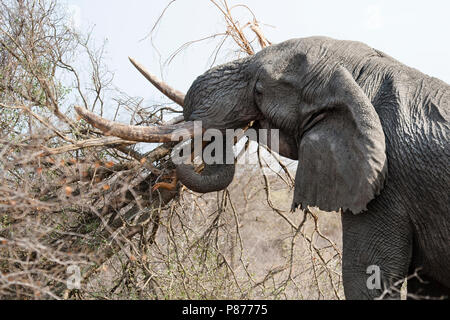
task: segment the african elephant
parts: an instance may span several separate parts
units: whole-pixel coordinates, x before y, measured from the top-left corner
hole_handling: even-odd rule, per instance
[[[407,285],[410,296],[450,296],[450,170],[449,124],[450,112],[450,86],[442,81],[428,76],[395,60],[391,57],[360,42],[335,40],[327,37],[311,37],[291,40],[263,49],[255,55],[216,67],[197,78],[190,88],[184,100],[184,117],[186,121],[202,121],[203,127],[220,129],[241,128],[254,121],[257,128],[280,129],[280,154],[299,161],[295,181],[293,208],[311,206],[327,211],[341,211],[343,231],[343,282],[346,299],[373,299],[387,292],[383,297],[400,298],[397,290],[388,290],[416,271],[421,276],[409,279]],[[234,165],[209,165],[201,175],[188,166],[178,166],[177,173],[182,183],[195,191],[207,192],[226,188],[233,178]],[[377,267],[380,272],[381,286],[369,286],[368,279]]]

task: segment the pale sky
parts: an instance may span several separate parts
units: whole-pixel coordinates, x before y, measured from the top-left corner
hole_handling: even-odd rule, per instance
[[[400,61],[425,73],[450,83],[450,17],[450,1],[427,1],[398,0],[394,1],[374,0],[363,1],[359,0],[318,0],[298,1],[278,0],[274,1],[250,0],[229,1],[229,5],[241,3],[250,7],[260,22],[269,25],[262,28],[268,39],[275,43],[294,38],[321,35],[335,38],[361,41],[392,56]],[[161,60],[148,38],[144,39],[151,29],[169,0],[153,0],[149,1],[137,0],[62,0],[68,4],[73,16],[73,23],[83,31],[95,24],[94,35],[97,40],[107,39],[107,64],[111,70],[115,72],[114,84],[129,94],[156,101],[162,101],[161,95],[129,64],[127,57],[132,56],[154,73],[161,77],[160,61],[164,62],[173,52],[186,42],[205,37],[218,32],[223,32],[225,24],[218,10],[207,0],[178,0],[168,9],[155,37],[154,43],[161,54]],[[169,66],[164,68],[162,75],[167,82],[180,90],[186,92],[193,80],[209,68],[212,61],[209,56],[217,41],[211,40],[194,46],[177,56]],[[236,58],[229,50],[219,61],[223,62]],[[252,17],[241,8],[235,13],[248,18]]]

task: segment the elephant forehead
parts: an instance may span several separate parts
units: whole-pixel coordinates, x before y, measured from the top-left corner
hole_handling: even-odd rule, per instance
[[[322,69],[327,69],[336,64],[340,60],[333,56],[333,51],[329,48],[330,44],[321,42],[309,41],[305,41],[305,39],[296,39],[277,45],[269,51],[264,52],[257,59],[260,69],[261,78],[276,80],[283,80],[283,78],[294,75],[298,78],[301,74],[305,75],[309,73],[316,73],[320,74]]]
[[[209,70],[195,80],[186,94],[184,112],[185,119],[189,119],[191,115],[195,110],[203,109],[218,108],[220,105],[232,103],[229,101],[238,99],[247,88],[247,84],[249,80],[249,75],[246,69],[246,60],[238,60]]]

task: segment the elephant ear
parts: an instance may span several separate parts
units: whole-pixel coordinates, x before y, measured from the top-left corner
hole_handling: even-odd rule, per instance
[[[299,162],[296,175],[293,208],[308,206],[318,207],[322,210],[328,211],[349,210],[355,214],[365,211],[368,203],[378,195],[382,189],[387,171],[387,159],[385,149],[385,138],[378,114],[368,98],[346,69],[340,66],[333,73],[320,96],[325,97],[315,103],[316,117],[311,122],[315,124],[304,132],[299,143]]]

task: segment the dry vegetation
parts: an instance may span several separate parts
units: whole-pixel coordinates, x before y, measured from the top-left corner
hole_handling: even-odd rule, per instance
[[[64,10],[55,1],[1,0],[0,8],[0,299],[237,299],[339,299],[343,297],[340,270],[340,219],[337,214],[316,212],[289,212],[293,188],[292,163],[255,146],[249,148],[254,164],[240,165],[238,174],[228,190],[206,195],[195,194],[179,185],[176,191],[159,190],[152,193],[151,188],[174,169],[168,156],[173,145],[163,144],[144,154],[133,142],[105,136],[74,116],[73,107],[77,103],[100,115],[107,109],[115,109],[114,115],[128,115],[133,124],[146,125],[178,121],[181,108],[168,102],[148,107],[143,100],[111,89],[112,76],[103,64],[103,48],[94,48],[88,35],[81,35],[69,28]],[[217,48],[233,43],[241,54],[252,54],[259,48],[269,45],[251,11],[244,6],[229,7],[226,2],[212,1],[228,25]],[[67,289],[70,266],[80,267],[82,280],[80,289]],[[252,21],[242,24],[233,18],[233,10],[249,10]]]

